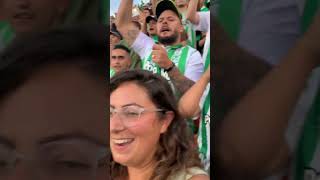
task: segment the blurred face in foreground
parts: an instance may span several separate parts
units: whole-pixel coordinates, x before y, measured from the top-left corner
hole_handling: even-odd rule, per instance
[[[105,89],[103,81],[100,82],[86,72],[73,67],[58,65],[50,65],[33,74],[27,81],[11,94],[4,99],[1,99],[0,110],[0,180],[18,179],[21,180],[27,179],[56,180],[89,180],[96,179],[100,180],[108,179],[109,172],[106,167],[108,138],[105,106],[106,102]]]
[[[8,19],[15,32],[18,33],[34,32],[46,30],[53,27],[54,25],[58,24],[68,7],[71,0],[2,0],[2,7],[7,10],[4,13],[6,19]]]

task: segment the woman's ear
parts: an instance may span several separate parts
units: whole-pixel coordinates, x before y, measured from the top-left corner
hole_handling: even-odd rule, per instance
[[[161,121],[161,127],[160,132],[161,134],[166,132],[171,123],[175,116],[174,112],[170,111],[166,112],[166,113]]]

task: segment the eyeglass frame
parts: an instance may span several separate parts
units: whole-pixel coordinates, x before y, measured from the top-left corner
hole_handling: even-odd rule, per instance
[[[162,112],[164,113],[168,111],[169,110],[157,108],[153,109],[147,109],[138,105],[130,105],[130,106],[134,106],[139,108],[141,110],[137,113],[139,113],[138,117],[134,120],[138,121],[140,120],[141,114],[143,114],[149,112]],[[110,110],[109,114],[110,116],[110,120],[115,117],[113,116],[116,114],[112,115],[110,114],[115,113],[116,113],[121,121],[123,125],[125,125],[127,127],[131,127],[133,126],[129,126],[125,123],[124,122],[122,118],[121,119],[121,114],[119,117],[118,113],[121,112],[119,113],[123,112],[122,113],[124,112],[120,110],[111,106],[110,105]],[[123,109],[125,108],[129,106],[126,106],[126,107],[122,107],[119,109]],[[112,108],[113,112],[111,112],[111,110]],[[114,117],[111,117],[112,116]]]

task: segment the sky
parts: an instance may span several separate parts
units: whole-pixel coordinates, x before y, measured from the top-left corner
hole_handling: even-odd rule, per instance
[[[115,11],[116,12],[118,10],[118,6],[120,5],[121,0],[110,0],[110,15],[113,15]],[[134,4],[140,4],[140,2],[149,2],[149,0],[134,0]]]

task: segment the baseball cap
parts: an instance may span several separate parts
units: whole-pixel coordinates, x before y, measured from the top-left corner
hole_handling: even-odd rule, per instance
[[[166,10],[170,10],[174,12],[181,20],[182,18],[182,17],[177,8],[176,7],[174,2],[170,0],[163,0],[159,2],[156,7],[156,17],[159,18],[159,17],[162,13],[163,12]]]
[[[121,40],[122,38],[122,37],[118,30],[114,28],[111,28],[110,30],[110,34],[112,34],[120,38]]]
[[[146,18],[146,22],[147,24],[152,20],[158,21],[157,20],[157,18],[155,16],[151,15]]]

